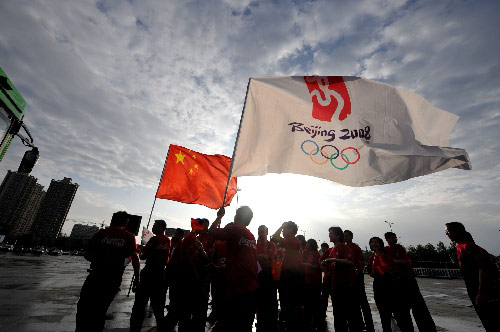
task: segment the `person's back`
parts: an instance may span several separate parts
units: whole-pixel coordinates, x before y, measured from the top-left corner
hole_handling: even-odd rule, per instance
[[[135,299],[130,320],[130,332],[140,332],[145,315],[145,310],[149,300],[156,319],[158,330],[162,330],[162,326],[164,315],[164,311],[166,296],[165,265],[166,266],[170,250],[170,239],[164,233],[166,228],[166,224],[164,220],[155,220],[152,231],[155,235],[147,242],[140,256],[141,258],[146,260],[145,266],[141,272],[141,282],[138,288],[135,292]]]
[[[82,287],[79,300],[77,305],[76,326],[76,331],[99,331],[103,329],[107,310],[119,289],[121,283],[124,270],[129,258],[131,257],[133,265],[136,285],[139,284],[139,261],[136,251],[136,246],[135,237],[129,232],[124,229],[128,221],[128,213],[120,211],[114,214],[109,228],[100,230],[90,239],[88,250],[85,257],[91,263],[90,268],[90,273]]]
[[[91,270],[99,275],[106,278],[111,277],[121,278],[125,268],[125,260],[130,257],[136,248],[135,239],[134,235],[122,228],[114,227],[112,226],[108,228],[99,230],[90,241],[88,250],[85,256],[86,259],[91,262]]]

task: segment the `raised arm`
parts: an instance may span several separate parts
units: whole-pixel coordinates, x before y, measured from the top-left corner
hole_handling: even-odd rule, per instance
[[[272,240],[279,243],[283,238],[281,236],[282,231],[284,227],[284,224],[282,224],[282,226],[271,236],[271,240]]]
[[[224,207],[223,207],[219,209],[217,213],[217,217],[214,222],[213,222],[209,228],[208,234],[213,237],[216,238],[218,238],[215,233],[215,230],[220,227],[221,222],[224,215],[225,215],[225,211]]]

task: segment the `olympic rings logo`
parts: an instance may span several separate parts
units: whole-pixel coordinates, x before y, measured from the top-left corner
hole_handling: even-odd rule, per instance
[[[341,151],[336,147],[330,144],[324,145],[320,148],[316,142],[312,140],[304,140],[301,145],[301,149],[304,153],[310,157],[311,161],[316,164],[321,165],[325,164],[329,162],[335,168],[339,170],[345,170],[349,165],[353,165],[357,163],[360,159],[360,154],[358,150],[353,147],[349,147],[345,148]],[[350,161],[348,157],[345,152],[351,150],[355,152],[357,156],[356,160]],[[335,165],[333,160],[339,158],[339,154],[346,165],[340,168],[339,166]],[[315,148],[308,152],[304,149],[304,145],[308,142],[314,144]],[[323,161],[317,161],[312,157],[318,154],[319,151],[322,157],[326,159]],[[327,152],[327,148],[332,148],[336,151],[333,153],[329,153],[333,151],[331,151]]]

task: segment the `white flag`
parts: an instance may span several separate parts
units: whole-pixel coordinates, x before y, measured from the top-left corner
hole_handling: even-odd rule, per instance
[[[146,245],[149,240],[154,236],[146,227],[143,227],[141,241],[141,245]]]
[[[363,78],[335,76],[304,76],[298,77],[275,77],[251,78],[235,151],[232,176],[262,175],[268,173],[294,173],[315,176],[351,186],[366,186],[393,183],[451,168],[471,169],[470,160],[465,150],[448,147],[449,136],[459,117],[435,107],[422,97],[412,92]]]

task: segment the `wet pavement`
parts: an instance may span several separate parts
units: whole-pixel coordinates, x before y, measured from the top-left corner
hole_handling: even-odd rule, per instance
[[[81,287],[87,275],[88,264],[83,257],[73,256],[48,256],[34,257],[29,254],[18,256],[8,253],[0,253],[0,331],[74,331],[75,325],[76,305]],[[431,279],[419,278],[418,283],[439,331],[467,332],[472,331],[484,331],[467,296],[463,280]],[[133,269],[129,266],[125,272],[122,284],[122,289],[116,297],[108,312],[105,328],[106,331],[128,331],[130,314],[134,298],[132,293],[130,297],[126,296]],[[365,276],[366,290],[372,310],[376,330],[381,331],[380,319],[373,299],[372,282],[370,276]],[[156,331],[154,318],[149,311],[143,325],[143,331]],[[328,309],[328,331],[334,331],[331,304]],[[396,326],[393,331],[398,331]]]

